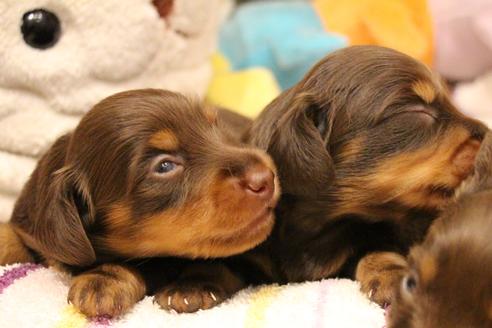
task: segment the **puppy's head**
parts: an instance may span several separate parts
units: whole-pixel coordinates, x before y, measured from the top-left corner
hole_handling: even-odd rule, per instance
[[[490,182],[492,177],[492,135],[488,134],[483,143],[477,158],[475,174],[465,182],[455,203],[445,210],[441,217],[434,222],[424,243],[412,249],[409,259],[409,270],[396,294],[397,296],[390,312],[390,327],[400,328],[453,327],[459,328],[492,327],[492,249],[490,241],[490,233],[492,229],[492,186]]]
[[[139,90],[117,94],[100,102],[84,117],[72,135],[57,143],[41,162],[32,179],[42,179],[27,185],[22,199],[35,192],[39,204],[26,213],[31,224],[23,224],[28,237],[46,254],[65,263],[79,265],[90,263],[99,254],[133,257],[161,256],[216,257],[232,255],[253,247],[265,239],[270,232],[273,224],[272,210],[278,198],[279,189],[274,167],[269,157],[262,151],[242,146],[223,134],[214,112],[206,111],[198,104],[174,93],[158,90]],[[13,220],[21,221],[22,211],[25,203],[21,201]]]
[[[405,55],[390,49],[370,46],[357,46],[343,49],[331,54],[314,67],[302,81],[273,101],[255,122],[248,136],[251,141],[270,153],[278,167],[284,193],[307,198],[329,197],[331,201],[323,203],[330,208],[332,215],[361,214],[367,217],[395,216],[411,209],[435,210],[440,208],[452,198],[455,189],[473,169],[473,161],[486,127],[480,123],[464,116],[451,103],[443,84],[423,65]]]

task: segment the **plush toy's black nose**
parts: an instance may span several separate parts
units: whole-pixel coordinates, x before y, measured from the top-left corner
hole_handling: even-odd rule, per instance
[[[25,13],[22,18],[21,29],[24,41],[30,46],[37,49],[46,49],[55,45],[59,39],[61,34],[61,25],[57,16],[53,13],[44,9],[35,9]]]

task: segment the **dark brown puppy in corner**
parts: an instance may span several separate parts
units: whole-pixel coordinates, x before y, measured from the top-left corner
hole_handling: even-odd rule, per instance
[[[280,192],[272,160],[262,151],[241,145],[228,134],[212,112],[206,112],[200,105],[177,94],[160,90],[137,90],[114,95],[97,104],[82,120],[74,132],[60,138],[40,161],[17,202],[10,224],[0,227],[1,246],[0,255],[1,264],[29,259],[29,253],[38,260],[60,265],[75,274],[69,293],[69,300],[87,316],[106,315],[115,316],[126,312],[146,294],[155,293],[155,299],[162,307],[183,312],[190,312],[213,306],[243,287],[241,279],[223,265],[210,261],[185,261],[177,258],[203,259],[229,256],[246,251],[266,239],[273,226],[273,210]],[[163,256],[176,258],[158,259]]]
[[[411,250],[409,258],[409,267],[395,298],[390,311],[389,318],[391,328],[492,328],[492,245],[491,241],[492,231],[492,134],[488,134],[483,143],[477,158],[475,174],[459,190],[456,202],[447,208],[441,217],[434,222],[424,242]]]
[[[266,150],[273,158],[278,168],[283,194],[277,210],[277,222],[268,245],[286,281],[298,281],[340,276],[355,278],[361,282],[362,288],[375,301],[381,304],[391,301],[394,285],[398,284],[406,264],[404,256],[411,245],[421,240],[431,222],[452,197],[457,186],[472,172],[474,159],[486,129],[484,125],[465,116],[455,109],[441,83],[426,67],[409,57],[393,50],[370,46],[356,46],[337,51],[320,62],[295,86],[281,95],[269,105],[254,123],[246,138],[254,145]]]

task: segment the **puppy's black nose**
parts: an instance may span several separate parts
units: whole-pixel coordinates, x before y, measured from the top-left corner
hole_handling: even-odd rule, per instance
[[[268,200],[272,197],[274,190],[274,174],[270,169],[265,166],[261,165],[256,165],[246,169],[242,178],[240,184],[245,191],[250,194],[263,200]]]

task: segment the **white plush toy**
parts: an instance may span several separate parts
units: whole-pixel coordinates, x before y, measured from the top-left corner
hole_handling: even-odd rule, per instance
[[[492,70],[486,74],[469,83],[462,83],[458,84],[454,92],[454,98],[459,108],[463,110],[466,113],[484,122],[490,128],[492,128]]]
[[[435,60],[436,69],[445,77],[455,81],[459,81],[454,93],[454,98],[457,104],[465,113],[483,121],[492,128],[492,0],[470,0],[465,2],[461,0],[429,0],[434,19],[435,41],[436,41]]]
[[[447,78],[454,80],[470,80],[480,76],[485,72],[492,69],[492,0],[472,0],[464,2],[460,0],[430,0],[429,4],[431,8],[434,22],[435,42],[435,66],[438,71]]]
[[[214,51],[220,21],[229,5],[228,0],[153,0],[1,0],[0,6],[0,222],[7,220],[10,215],[15,199],[34,167],[37,159],[57,137],[74,128],[83,114],[98,101],[109,95],[122,90],[147,87],[164,88],[189,94],[204,95],[211,76],[210,56]]]

